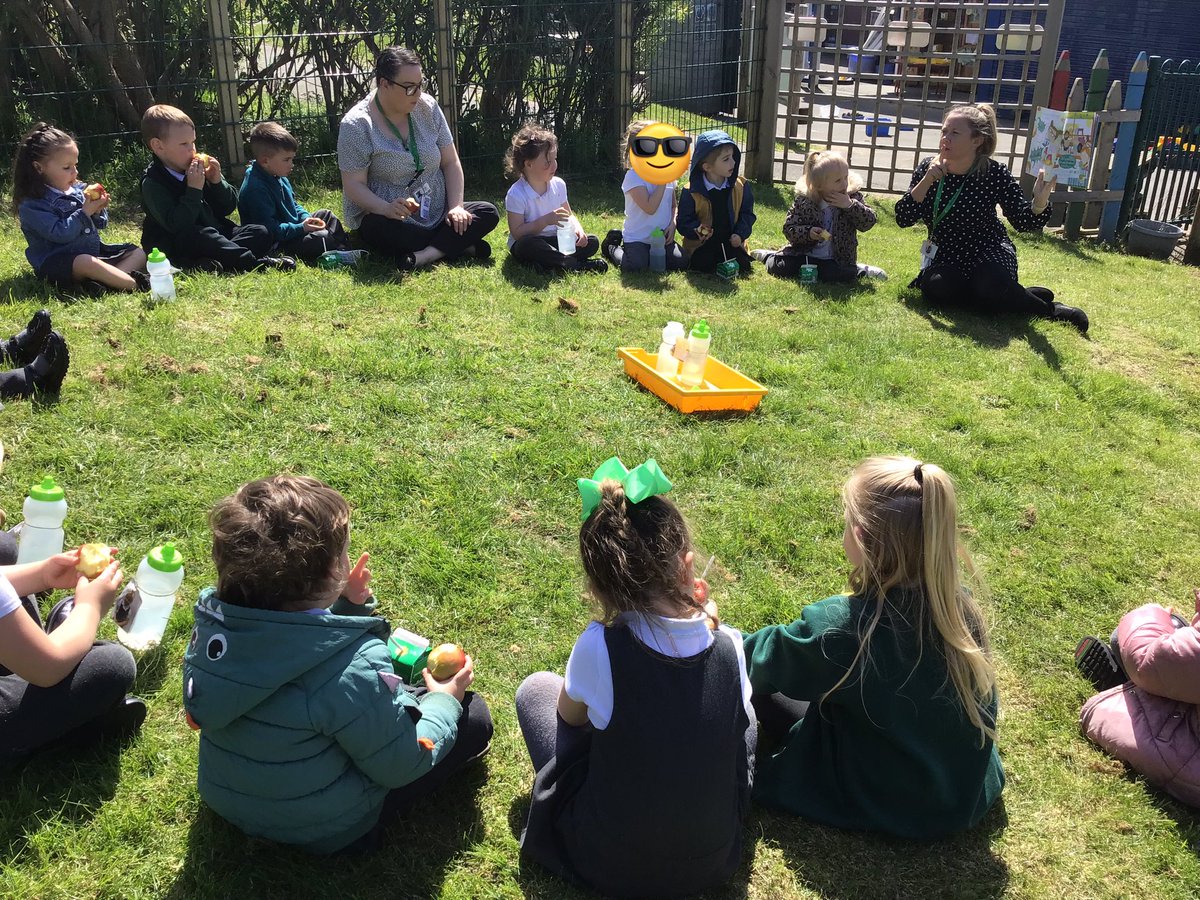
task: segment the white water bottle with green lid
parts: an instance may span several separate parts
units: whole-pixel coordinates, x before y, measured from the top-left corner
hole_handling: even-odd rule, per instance
[[[141,561],[134,579],[136,590],[130,606],[119,620],[118,639],[133,650],[144,650],[161,642],[175,601],[175,596],[184,578],[183,557],[173,543],[169,542],[151,550]]]
[[[164,253],[155,246],[147,257],[147,272],[150,278],[150,287],[152,296],[159,300],[173,300],[176,296],[175,286],[173,278],[174,269]]]
[[[706,320],[700,319],[693,327],[688,338],[688,354],[682,365],[679,380],[683,386],[691,388],[699,387],[703,382],[711,338],[710,330]]]
[[[662,338],[656,356],[656,372],[667,378],[673,378],[677,376],[679,369],[679,361],[674,355],[677,341],[685,337],[685,333],[682,323],[674,321],[669,321],[662,331]]]
[[[64,534],[63,525],[69,508],[63,491],[52,476],[46,475],[40,483],[31,487],[23,506],[24,520],[20,528],[17,564],[38,562],[62,552],[64,547]]]

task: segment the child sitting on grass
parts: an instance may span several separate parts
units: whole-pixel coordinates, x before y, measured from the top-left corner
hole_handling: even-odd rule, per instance
[[[278,475],[249,483],[216,505],[210,516],[218,587],[205,589],[195,607],[195,627],[184,658],[184,701],[189,723],[200,730],[199,794],[215,812],[247,833],[325,853],[372,843],[385,820],[407,809],[488,748],[493,728],[484,699],[466,690],[474,680],[472,661],[445,683],[424,672],[425,688],[407,686],[396,674],[385,643],[391,633],[387,621],[374,616],[367,553],[351,568],[349,557],[349,506],[339,493],[311,476]]]
[[[683,238],[683,252],[690,270],[710,273],[716,271],[719,264],[727,260],[736,260],[741,274],[749,274],[751,259],[745,246],[756,220],[751,189],[745,178],[738,174],[741,156],[739,148],[728,134],[720,130],[709,130],[698,135],[693,156],[689,188],[681,193],[676,220],[678,231]]]
[[[783,231],[790,244],[778,251],[754,250],[751,254],[754,259],[764,262],[769,273],[781,277],[798,277],[803,264],[816,265],[818,280],[824,282],[853,282],[862,276],[886,280],[888,275],[881,268],[857,263],[858,232],[864,232],[876,225],[877,217],[861,193],[862,177],[850,170],[846,159],[838,150],[814,151],[806,157],[802,177],[796,182],[794,202],[785,220]]]
[[[254,159],[247,168],[238,196],[239,215],[243,225],[264,225],[275,244],[274,250],[312,264],[327,251],[336,251],[343,263],[356,264],[367,252],[349,250],[349,240],[340,222],[331,210],[323,208],[311,214],[297,202],[289,179],[299,145],[297,140],[283,126],[273,122],[262,122],[253,127],[249,140]]]
[[[651,239],[655,231],[661,231],[664,239],[665,267],[669,272],[685,268],[686,264],[675,240],[676,184],[654,184],[642,178],[631,165],[630,154],[635,150],[633,143],[641,132],[656,123],[651,120],[635,120],[628,127],[620,153],[626,169],[622,185],[624,200],[624,219],[622,228],[608,231],[601,247],[603,255],[623,272],[646,271],[650,266]],[[681,143],[679,152],[681,157],[687,153],[687,143]],[[659,152],[655,141],[647,155]]]

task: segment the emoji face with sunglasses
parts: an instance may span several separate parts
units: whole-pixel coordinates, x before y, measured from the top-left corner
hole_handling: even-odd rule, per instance
[[[687,172],[692,150],[692,139],[673,126],[665,123],[655,123],[642,129],[629,143],[629,165],[638,176],[650,183],[662,185],[674,183]]]

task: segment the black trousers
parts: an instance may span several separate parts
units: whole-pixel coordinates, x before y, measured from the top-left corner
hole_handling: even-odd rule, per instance
[[[693,250],[688,259],[688,269],[695,271],[708,273],[715,272],[717,265],[727,259],[737,259],[741,274],[749,274],[751,267],[751,259],[743,247],[734,248],[730,245],[727,237],[722,240],[714,235]]]
[[[190,229],[175,235],[174,245],[169,249],[163,247],[173,265],[185,270],[202,267],[205,260],[214,260],[220,263],[225,272],[247,272],[258,268],[260,259],[269,255],[273,242],[267,229],[260,225],[244,225],[234,227],[227,236],[213,226]]]
[[[810,706],[809,702],[795,700],[781,693],[769,694],[754,694],[751,699],[763,736],[774,742],[782,742],[793,725],[805,716]]]
[[[578,267],[578,263],[595,256],[599,249],[599,239],[594,235],[588,235],[585,247],[576,247],[573,255],[567,256],[559,252],[556,238],[547,237],[539,235],[528,235],[516,240],[510,250],[510,255],[520,262],[533,264],[552,269],[572,269]]]
[[[340,221],[331,210],[323,209],[312,213],[312,217],[320,219],[326,223],[325,229],[309,233],[277,245],[280,253],[288,255],[312,264],[327,251],[345,250],[349,248],[349,238]]]
[[[1048,318],[1053,312],[1053,303],[1029,292],[1012,277],[1007,268],[996,262],[980,263],[970,274],[947,266],[931,266],[916,279],[927,301],[938,306],[968,310],[981,313],[1014,313]]]
[[[398,220],[374,214],[366,214],[358,231],[362,241],[371,251],[397,259],[430,246],[442,252],[447,259],[454,259],[462,255],[498,226],[499,215],[495,206],[489,202],[469,201],[462,205],[474,217],[463,234],[459,235],[445,219],[435,228],[431,229],[420,226],[407,220]]]
[[[782,255],[774,252],[766,258],[765,263],[768,273],[778,277],[799,277],[802,265],[811,264],[817,267],[818,281],[830,283],[851,283],[857,280],[861,271],[857,265],[847,266],[838,263],[834,260],[807,256]]]
[[[30,396],[32,392],[32,384],[27,378],[26,366],[6,371],[0,371],[0,399],[21,398]]]

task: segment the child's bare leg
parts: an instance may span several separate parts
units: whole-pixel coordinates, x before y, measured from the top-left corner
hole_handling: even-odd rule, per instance
[[[80,281],[91,279],[118,290],[131,291],[137,290],[137,283],[128,272],[87,254],[74,257],[72,268],[72,274],[75,280]]]
[[[135,271],[146,271],[147,258],[144,250],[139,247],[130,252],[121,260],[116,264],[116,268],[123,272],[128,273]]]

